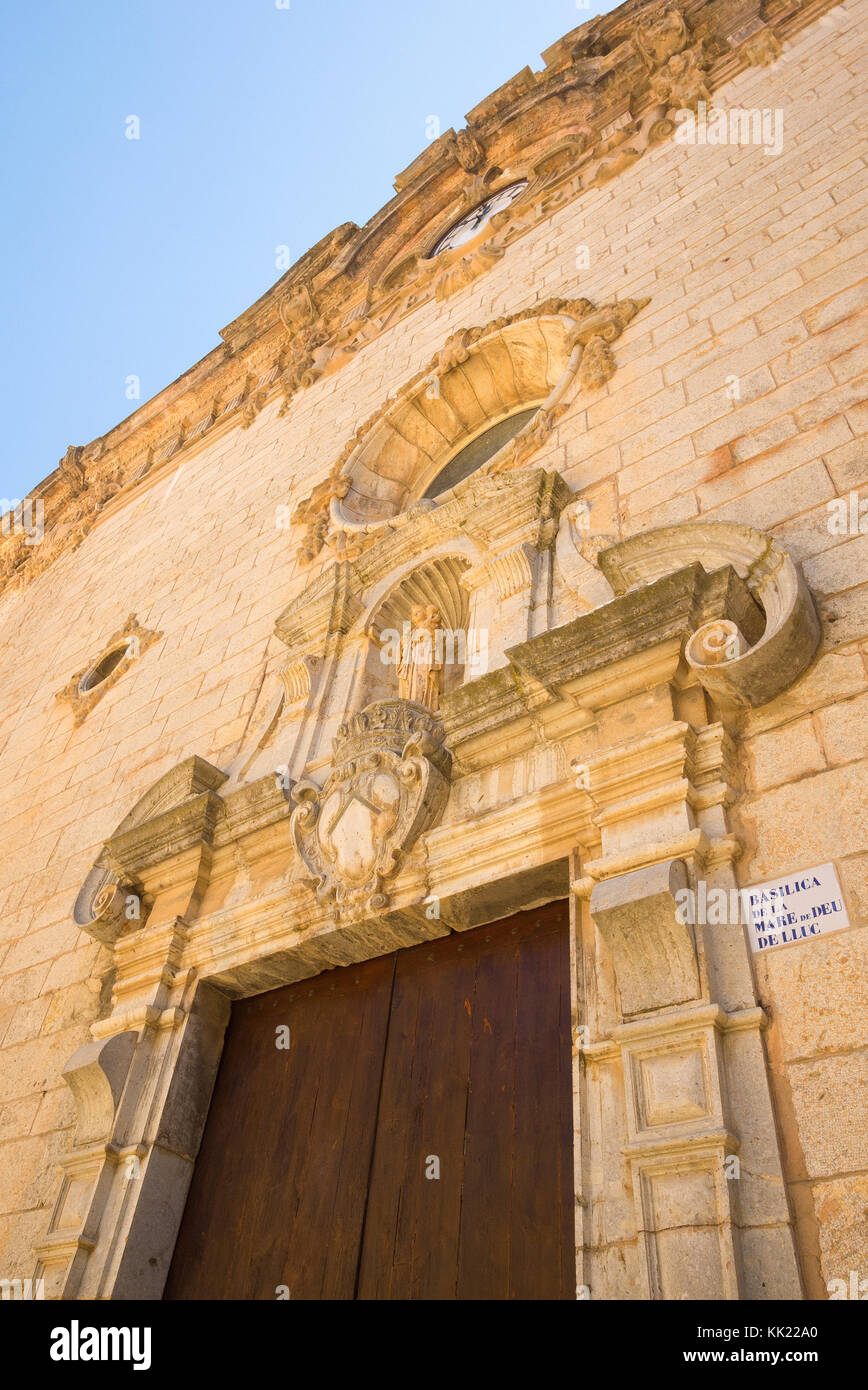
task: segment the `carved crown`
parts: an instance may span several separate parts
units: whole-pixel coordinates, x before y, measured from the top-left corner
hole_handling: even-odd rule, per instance
[[[334,762],[336,766],[389,750],[399,756],[406,756],[410,753],[423,753],[442,772],[447,773],[450,757],[443,745],[444,731],[440,721],[420,704],[402,699],[378,701],[340,725],[333,743]]]

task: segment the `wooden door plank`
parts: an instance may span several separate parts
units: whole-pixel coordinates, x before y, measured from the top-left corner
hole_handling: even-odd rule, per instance
[[[509,1293],[511,1188],[514,1155],[515,1043],[518,926],[497,925],[478,929],[469,945],[476,953],[476,973],[465,1147],[466,1153],[460,1248],[458,1297],[462,1299],[506,1299]]]
[[[474,965],[453,936],[399,952],[363,1246],[358,1298],[406,1298],[453,1299],[456,1293],[458,1236],[462,1184],[464,1118],[470,1033],[469,997],[472,993]],[[426,1159],[430,1154],[440,1161],[440,1178],[426,1178]]]
[[[510,1297],[521,1299],[557,1299],[574,1296],[574,1273],[569,1270],[568,1258],[574,1259],[572,1169],[572,1101],[570,1075],[568,908],[560,903],[537,915],[531,930],[523,932],[519,952],[519,973],[516,1027],[515,1163],[511,1231]]]
[[[571,1167],[571,1092],[563,1088],[570,1062],[568,912],[564,903],[399,953],[360,1268],[359,1297],[401,1299],[552,1298],[565,1296],[563,1249],[571,1243],[572,1190],[565,1210],[562,1177]],[[426,1180],[423,1167],[427,1154],[440,1158],[440,1179]]]
[[[430,1155],[439,1161],[439,1178],[413,1174],[404,1203],[408,1225],[412,1224],[408,1278],[402,1282],[403,1296],[418,1300],[454,1300],[457,1296],[461,1211],[466,1160],[464,1146],[470,1055],[472,1040],[475,961],[459,936],[435,943],[434,962],[420,952],[416,960],[398,961],[398,972],[414,970],[418,988],[432,999],[431,1051],[426,1087],[417,1093],[421,1102],[419,1152],[423,1160]]]
[[[277,1285],[287,1285],[292,1299],[353,1297],[394,967],[391,955],[333,972],[234,1005],[224,1055],[165,1294],[167,1298],[274,1298]],[[289,1051],[274,1046],[278,1024],[290,1026]]]

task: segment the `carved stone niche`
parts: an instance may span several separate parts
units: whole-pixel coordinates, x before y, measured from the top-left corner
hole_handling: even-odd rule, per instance
[[[822,633],[811,595],[795,562],[770,536],[745,525],[723,522],[697,521],[650,530],[600,552],[597,563],[617,596],[631,592],[698,559],[708,572],[729,564],[744,581],[765,616],[764,631],[756,639],[731,619],[709,621],[691,635],[685,651],[686,660],[703,686],[721,707],[755,707],[769,702],[793,684],[814,659]]]
[[[291,821],[291,835],[320,902],[329,907],[338,922],[384,912],[391,902],[387,884],[397,875],[404,859],[421,834],[437,822],[446,806],[452,758],[443,745],[443,726],[422,706],[406,700],[389,700],[372,704],[341,725],[335,738],[332,769],[322,789],[308,779],[298,782],[291,793],[296,805]]]
[[[437,666],[438,695],[459,687],[478,654],[468,645],[470,610],[468,595],[463,579],[471,566],[468,558],[457,555],[439,555],[423,563],[401,578],[378,604],[364,628],[371,638],[365,668],[362,704],[399,695],[405,698],[415,698],[400,688],[400,667],[410,645],[415,613],[421,608],[438,615],[431,645]]]
[[[523,468],[499,474],[474,473],[430,511],[409,510],[371,537],[371,543],[353,561],[343,560],[324,569],[290,604],[278,618],[274,631],[297,660],[305,653],[325,654],[326,664],[340,648],[363,636],[373,648],[364,659],[363,689],[358,704],[399,693],[382,660],[378,640],[383,629],[401,630],[416,601],[438,606],[447,630],[463,632],[468,659],[462,663],[461,681],[468,682],[489,666],[503,661],[503,647],[532,636],[536,620],[543,627],[550,588],[548,577],[560,513],[573,494],[559,474],[539,468]],[[475,644],[478,634],[492,634],[487,655]],[[443,690],[458,688],[451,671]]]

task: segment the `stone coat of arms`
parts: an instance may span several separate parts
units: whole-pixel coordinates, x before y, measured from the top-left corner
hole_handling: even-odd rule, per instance
[[[398,873],[403,859],[421,834],[440,818],[448,796],[452,757],[443,745],[443,730],[435,716],[421,705],[409,700],[394,699],[374,703],[339,726],[334,742],[333,768],[322,788],[307,780],[297,783],[291,794],[296,806],[291,819],[292,838],[319,899],[332,907],[335,915],[342,918],[382,912],[391,901],[384,885]]]

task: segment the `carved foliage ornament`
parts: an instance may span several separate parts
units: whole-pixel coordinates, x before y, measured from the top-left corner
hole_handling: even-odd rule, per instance
[[[297,803],[291,819],[291,835],[320,901],[330,907],[336,921],[380,913],[390,905],[389,884],[415,842],[441,815],[448,795],[451,757],[443,745],[443,728],[423,706],[401,699],[374,703],[340,726],[334,742],[333,768],[322,790],[310,781],[301,781],[293,788],[292,799]]]

